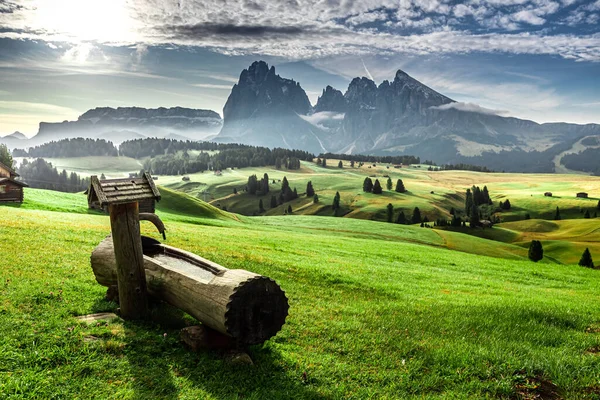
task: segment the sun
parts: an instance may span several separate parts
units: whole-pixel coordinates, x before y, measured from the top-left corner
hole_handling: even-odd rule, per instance
[[[135,43],[137,22],[131,16],[131,12],[126,0],[36,0],[34,5],[35,9],[31,22],[31,26],[44,31],[49,35],[65,41],[76,41],[80,42],[93,41],[104,43]]]

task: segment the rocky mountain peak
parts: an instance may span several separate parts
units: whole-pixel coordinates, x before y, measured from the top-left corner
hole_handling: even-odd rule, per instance
[[[346,112],[347,107],[347,103],[342,92],[328,85],[323,91],[321,96],[318,99],[317,103],[315,107],[315,112],[321,112],[328,111],[342,113]]]

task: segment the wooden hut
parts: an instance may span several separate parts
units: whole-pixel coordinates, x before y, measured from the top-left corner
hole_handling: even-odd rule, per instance
[[[588,198],[588,193],[584,192],[580,192],[575,195],[579,198]]]
[[[88,207],[91,209],[101,210],[108,213],[108,209],[106,205],[102,205],[98,196],[98,189],[102,187],[105,181],[99,180],[97,176],[92,176],[90,186],[87,191]],[[142,178],[127,178],[116,180],[110,180],[111,183],[116,182],[122,185],[128,184],[127,189],[132,188],[145,186],[149,185],[154,188],[154,183],[149,175],[145,174]],[[155,213],[155,207],[156,197],[147,197],[149,198],[142,199],[138,201],[139,205],[139,213]]]
[[[553,196],[552,192],[546,192],[545,191],[544,196],[548,197],[552,197]]]
[[[29,185],[15,179],[20,176],[11,168],[1,163],[0,164],[0,203],[9,202],[23,203],[23,188]]]

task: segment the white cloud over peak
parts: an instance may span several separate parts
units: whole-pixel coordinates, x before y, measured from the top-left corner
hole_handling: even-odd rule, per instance
[[[509,112],[505,110],[496,110],[483,107],[473,103],[463,102],[456,102],[438,106],[434,106],[430,109],[445,110],[455,109],[457,110],[467,112],[471,112],[489,115],[508,116]]]

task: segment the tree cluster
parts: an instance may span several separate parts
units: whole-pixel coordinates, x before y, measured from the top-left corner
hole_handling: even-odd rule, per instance
[[[0,163],[10,168],[14,167],[13,166],[13,158],[10,152],[5,144],[0,144]]]
[[[86,190],[89,186],[90,181],[89,178],[82,178],[77,174],[73,172],[69,174],[64,170],[60,172],[50,163],[40,158],[30,162],[25,159],[19,167],[18,172],[22,178],[30,187],[44,189],[66,192],[78,192]]]
[[[28,151],[16,149],[12,152],[21,157],[25,157],[40,158],[38,157],[55,158],[82,157],[91,156],[118,156],[118,151],[112,142],[101,139],[79,138],[70,138],[57,141],[53,141],[40,145],[34,147],[30,147]]]
[[[256,195],[260,196],[269,193],[269,178],[266,172],[263,177],[259,180],[255,174],[249,177],[246,188],[248,193],[252,195]]]
[[[411,155],[393,156],[357,155],[327,153],[326,153],[324,154],[320,154],[318,158],[327,158],[348,161],[375,163],[404,164],[407,165],[420,163],[420,158]]]

